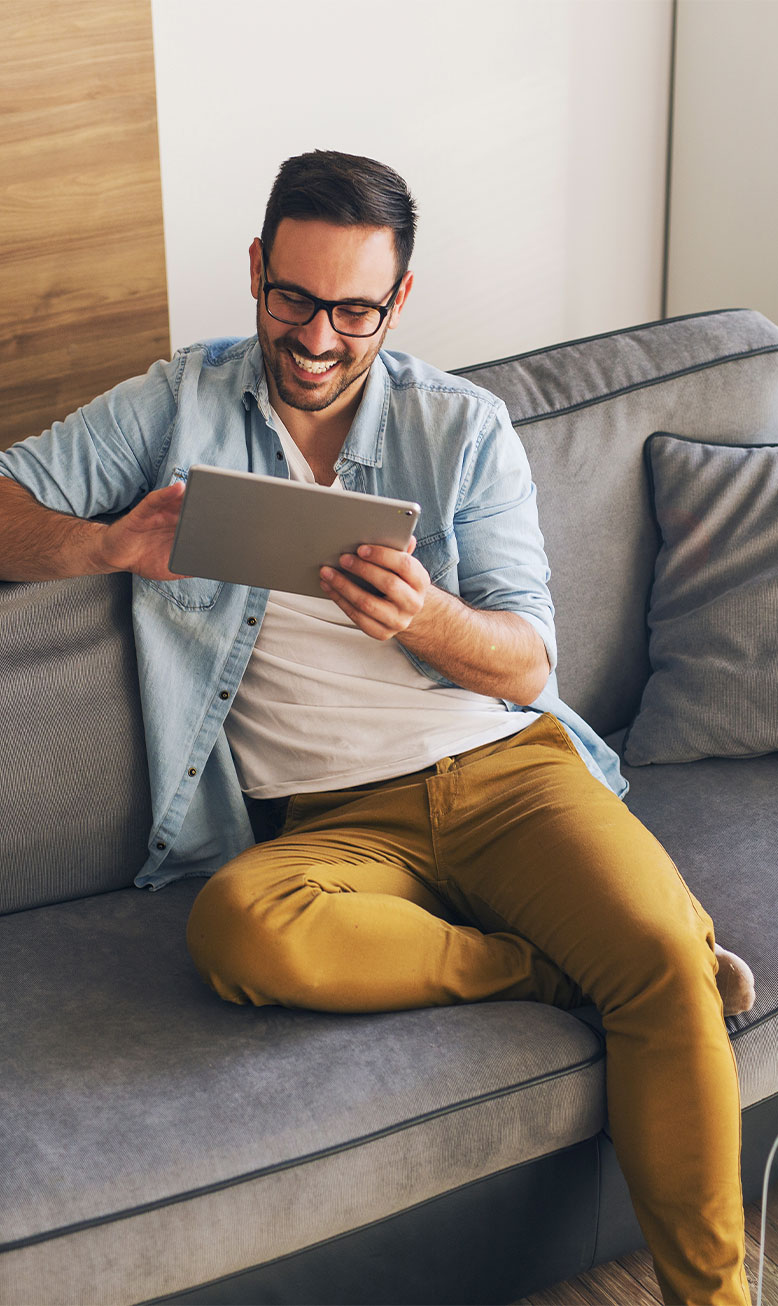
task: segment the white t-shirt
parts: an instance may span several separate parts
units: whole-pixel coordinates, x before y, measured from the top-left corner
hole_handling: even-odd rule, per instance
[[[243,790],[257,799],[351,787],[414,772],[440,759],[516,733],[537,718],[532,714],[509,711],[503,701],[462,689],[441,687],[415,669],[395,640],[377,641],[362,633],[332,600],[274,592],[270,594],[260,633],[225,726]],[[313,473],[275,411],[272,416],[289,464],[291,478],[313,482]]]

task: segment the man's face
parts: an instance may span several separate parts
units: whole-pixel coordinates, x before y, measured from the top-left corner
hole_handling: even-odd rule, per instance
[[[361,391],[369,368],[380,349],[388,328],[395,326],[413,277],[406,272],[391,311],[376,334],[369,337],[346,337],[334,331],[323,309],[306,325],[290,325],[276,320],[267,313],[262,292],[263,276],[286,289],[311,294],[325,300],[354,301],[385,305],[397,280],[394,238],[390,228],[344,227],[316,219],[302,220],[286,218],[280,222],[265,268],[261,243],[256,239],[250,249],[252,294],[258,299],[257,330],[271,387],[289,407],[315,413],[337,403],[345,407]]]

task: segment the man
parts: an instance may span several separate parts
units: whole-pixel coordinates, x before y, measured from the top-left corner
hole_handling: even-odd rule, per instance
[[[403,180],[383,165],[330,151],[286,161],[273,186],[260,240],[251,244],[251,291],[257,301],[257,340],[185,350],[0,458],[3,575],[21,580],[127,569],[134,574],[134,616],[153,801],[149,857],[136,883],[158,886],[181,874],[212,873],[191,910],[187,941],[200,974],[227,1000],[341,1011],[377,1011],[484,999],[521,998],[572,1006],[594,1000],[606,1029],[610,1128],[668,1302],[731,1303],[750,1300],[744,1272],[737,1074],[722,1015],[712,923],[659,845],[618,800],[624,789],[615,756],[555,695],[553,613],[528,464],[501,402],[487,392],[380,346],[399,319],[411,290],[415,207]],[[415,552],[365,546],[321,573],[322,599],[299,598],[171,575],[167,562],[188,467],[199,461],[420,501],[422,510]],[[276,836],[255,844],[246,811],[257,827]],[[126,509],[111,525],[88,519]]]

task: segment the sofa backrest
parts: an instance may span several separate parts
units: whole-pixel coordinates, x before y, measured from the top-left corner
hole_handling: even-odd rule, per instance
[[[131,579],[127,574],[40,583],[0,584],[0,729],[2,736],[2,782],[0,786],[0,913],[129,886],[145,858],[151,811],[130,608]]]
[[[753,444],[778,442],[778,327],[756,311],[732,310],[673,319],[557,346],[459,371],[461,375],[501,396],[528,454],[538,492],[539,515],[551,568],[551,589],[556,608],[560,696],[604,735],[628,725],[637,710],[649,670],[646,612],[658,542],[649,496],[643,448],[650,434],[659,430],[712,443]]]
[[[778,443],[778,328],[756,312],[732,311],[664,321],[460,370],[462,374],[502,396],[527,450],[538,489],[540,515],[551,565],[560,654],[559,677],[562,696],[603,734],[623,727],[636,712],[648,672],[645,614],[657,546],[643,459],[644,442],[657,429],[721,443]],[[129,886],[144,860],[151,817],[130,610],[130,577],[106,576],[37,584],[0,584],[0,727],[3,743],[0,794],[0,913]]]

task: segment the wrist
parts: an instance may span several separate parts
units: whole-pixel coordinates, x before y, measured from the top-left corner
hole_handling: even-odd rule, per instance
[[[406,628],[394,637],[411,651],[423,656],[424,650],[428,645],[430,636],[433,632],[441,633],[440,624],[450,616],[452,609],[462,606],[461,601],[449,592],[430,585],[426,593],[423,607]]]
[[[111,562],[108,547],[110,526],[104,523],[90,521],[84,523],[84,534],[80,543],[80,548],[84,550],[85,561],[88,568],[88,574],[109,574],[122,570]]]

